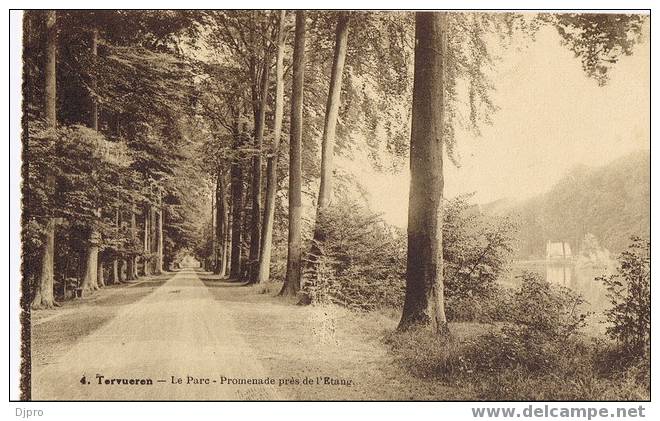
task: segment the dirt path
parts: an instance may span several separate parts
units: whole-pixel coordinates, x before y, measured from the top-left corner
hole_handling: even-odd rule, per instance
[[[41,367],[33,367],[32,382],[32,399],[37,400],[211,400],[256,399],[282,399],[273,386],[233,386],[220,384],[222,378],[266,378],[265,371],[238,332],[233,322],[234,315],[213,298],[194,271],[181,271],[147,297],[122,309],[112,321],[83,339],[54,363]],[[151,379],[152,385],[139,385],[97,384],[114,379]],[[182,379],[183,384],[173,384],[172,377]],[[84,376],[89,384],[81,384],[80,380]],[[194,380],[188,384],[189,376],[199,381],[197,385]]]
[[[436,382],[413,378],[393,362],[382,342],[383,334],[394,327],[392,319],[376,314],[358,315],[337,307],[296,306],[260,289],[222,280],[204,273],[189,270],[179,272],[141,299],[119,307],[111,319],[61,352],[47,353],[54,345],[35,352],[50,357],[36,362],[33,357],[32,400],[373,400],[456,399],[455,391]],[[151,380],[151,385],[114,384],[113,379]],[[63,321],[63,317],[39,325],[44,335],[48,327]],[[84,315],[92,317],[95,307],[89,306]],[[266,381],[274,384],[244,384],[248,381]],[[237,379],[241,384],[230,384],[222,378]],[[83,375],[87,384],[80,384]]]

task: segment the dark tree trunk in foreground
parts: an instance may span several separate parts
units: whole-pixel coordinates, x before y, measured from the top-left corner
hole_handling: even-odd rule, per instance
[[[446,15],[442,13],[416,12],[416,37],[410,158],[411,181],[410,186],[408,220],[408,243],[405,302],[399,329],[406,329],[416,325],[430,326],[438,333],[446,333],[447,327],[444,304],[444,293],[442,241],[443,157],[444,58],[446,49]]]
[[[104,263],[102,258],[102,254],[100,251],[98,255],[97,274],[97,278],[98,284],[101,288],[102,287],[106,286],[105,282],[104,269]]]
[[[232,163],[231,168],[231,189],[232,211],[232,236],[231,259],[231,266],[230,277],[236,279],[241,278],[241,260],[242,238],[243,183],[243,174],[240,157],[236,157]],[[239,128],[240,115],[236,117],[234,125],[234,149],[239,150],[242,146],[242,134]]]
[[[84,292],[94,290],[98,290],[101,286],[98,279],[98,268],[99,246],[101,239],[100,234],[92,224],[89,235],[87,255],[87,265],[82,283],[82,288]],[[95,91],[90,98],[90,119],[89,123],[92,130],[98,131],[98,106],[95,96]],[[92,61],[92,65],[95,66],[98,52],[98,29],[93,29],[91,33],[91,44],[90,42]],[[91,69],[90,85],[93,92],[97,88],[96,69]],[[99,219],[101,218],[101,210],[98,208],[94,215]]]
[[[276,64],[276,81],[275,108],[273,138],[269,156],[267,159],[266,178],[266,193],[264,215],[263,219],[261,252],[259,258],[259,265],[257,282],[264,282],[269,280],[270,272],[270,265],[272,250],[272,236],[273,230],[275,205],[277,190],[277,164],[279,148],[279,144],[282,128],[284,93],[284,70],[283,61],[285,45],[285,11],[281,10],[280,15]]]
[[[55,305],[53,288],[54,272],[54,255],[55,225],[56,221],[55,218],[50,218],[47,223],[45,234],[44,242],[41,253],[41,272],[39,282],[36,286],[35,293],[32,303],[32,308],[51,308]]]
[[[264,59],[260,91],[261,94],[256,124],[255,148],[257,152],[253,158],[252,183],[252,205],[250,249],[249,258],[250,266],[249,283],[258,283],[259,262],[261,243],[261,193],[262,163],[262,151],[265,128],[265,119],[268,95],[270,59],[267,53]]]
[[[343,71],[347,47],[349,15],[343,12],[339,17],[337,22],[334,55],[328,98],[327,100],[322,146],[321,175],[314,235],[314,241],[312,245],[312,259],[320,253],[319,243],[325,242],[325,214],[331,202],[333,189],[333,168],[335,139],[340,100]]]
[[[42,240],[43,244],[40,251],[41,263],[41,270],[35,286],[33,299],[31,304],[32,308],[52,308],[55,304],[53,287],[54,279],[54,247],[56,219],[50,216],[46,222],[45,232]],[[48,127],[54,130],[57,126],[56,105],[56,67],[57,45],[57,17],[55,11],[46,11],[46,18],[45,70],[44,75],[45,80],[44,91],[44,114]],[[50,175],[47,180],[47,189],[52,192],[55,188],[55,179]]]
[[[86,261],[81,287],[84,293],[91,291],[98,290],[99,286],[97,277],[98,273],[98,267],[97,269],[99,251],[100,235],[96,230],[92,228],[90,233],[89,242],[87,246]]]
[[[301,229],[302,213],[301,182],[302,178],[301,163],[301,148],[304,76],[305,56],[305,12],[299,9],[296,13],[296,25],[293,58],[293,82],[291,106],[289,192],[289,226],[287,268],[286,277],[280,295],[295,296],[300,289],[301,273],[302,247]]]

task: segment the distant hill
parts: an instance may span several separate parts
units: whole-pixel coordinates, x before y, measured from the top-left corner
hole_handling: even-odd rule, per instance
[[[600,245],[617,254],[628,246],[630,236],[634,235],[650,237],[650,151],[638,151],[618,159],[602,167],[578,166],[569,171],[550,191],[523,202],[519,202],[503,199],[481,206],[484,212],[499,214],[514,214],[521,222],[520,234],[519,257],[523,258],[544,257],[546,241],[568,241],[574,251],[578,251],[586,234],[594,234]]]

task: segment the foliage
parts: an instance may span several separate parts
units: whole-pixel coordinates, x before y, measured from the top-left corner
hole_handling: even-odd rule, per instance
[[[181,52],[181,46],[195,38],[197,28],[192,15],[181,12],[121,11],[57,11],[57,130],[45,130],[42,118],[44,63],[44,14],[39,11],[27,11],[24,16],[24,146],[25,157],[28,164],[24,166],[24,257],[27,278],[38,271],[39,251],[47,221],[57,217],[55,266],[57,278],[80,275],[80,263],[92,242],[99,246],[101,261],[132,256],[150,257],[131,228],[130,219],[133,212],[139,213],[147,206],[162,206],[165,220],[165,260],[194,241],[196,217],[199,170],[187,159],[188,139],[184,135],[185,118],[192,91],[193,70]],[[92,100],[98,104],[98,132],[85,126],[90,124]],[[97,30],[98,54],[94,55],[91,48],[92,34]]]
[[[504,321],[508,319],[514,296],[515,290],[495,284],[483,293],[479,295],[449,296],[445,298],[445,309],[448,320],[459,322],[467,322],[494,323]]]
[[[367,310],[382,307],[399,307],[403,304],[406,264],[406,236],[403,230],[388,225],[376,214],[357,202],[342,198],[333,204],[321,222],[324,240],[317,243],[320,253],[316,256],[308,256],[308,263],[303,289],[309,302],[332,302],[351,308]],[[489,306],[487,297],[493,297],[500,291],[496,285],[497,277],[505,267],[511,253],[515,227],[509,219],[482,215],[475,206],[469,205],[468,198],[464,196],[445,202],[443,233],[443,253],[445,261],[445,295],[448,300],[448,315],[462,319],[479,317],[483,319],[502,317],[497,306]],[[482,307],[482,315],[476,316],[479,307],[473,306],[477,301]],[[471,306],[470,311],[460,311],[461,307]]]
[[[651,299],[650,288],[651,274],[650,267],[651,255],[650,242],[634,236],[628,250],[624,251],[619,258],[618,274],[596,278],[596,281],[601,282],[606,286],[612,307],[605,311],[608,324],[606,330],[607,334],[621,345],[624,350],[635,356],[646,357],[650,355],[651,313]]]
[[[533,274],[525,274],[518,289],[498,304],[507,309],[506,322],[488,325],[469,323],[450,323],[450,336],[431,335],[424,329],[395,332],[385,338],[396,360],[415,376],[435,379],[463,388],[480,400],[590,400],[609,399],[614,400],[647,399],[650,395],[649,360],[631,359],[630,354],[601,340],[590,340],[579,333],[587,315],[578,308],[582,300],[574,292],[558,287],[554,287]]]
[[[322,228],[326,241],[316,243],[320,254],[313,256],[308,254],[308,263],[302,286],[302,292],[308,302],[315,303],[331,302],[354,309],[367,310],[390,306],[397,307],[402,304],[403,294],[403,278],[405,267],[405,241],[401,231],[386,225],[379,216],[358,203],[347,200],[335,204],[325,213]]]
[[[506,267],[514,250],[513,246],[517,229],[515,222],[510,217],[499,217],[482,214],[479,206],[470,204],[469,200],[472,195],[464,195],[445,202],[443,210],[443,256],[444,262],[445,296],[449,299],[463,299],[484,297],[492,292],[499,275]]]
[[[479,340],[477,348],[489,349],[488,353],[478,356],[479,351],[475,348],[472,363],[475,369],[489,371],[498,370],[508,367],[512,368],[521,367],[532,371],[552,368],[555,364],[555,350],[577,334],[585,325],[588,314],[583,312],[581,308],[584,301],[580,296],[569,289],[552,285],[536,274],[527,272],[521,276],[522,283],[513,296],[511,301],[503,303],[510,305],[508,313],[505,317],[506,321],[499,330],[485,334]]]
[[[542,14],[538,17],[541,21],[548,22],[556,27],[565,45],[573,51],[576,57],[580,58],[585,73],[596,80],[601,86],[607,82],[608,72],[621,56],[631,54],[634,45],[639,41],[642,26],[647,18],[641,14],[629,15],[603,13],[599,14],[586,13]]]

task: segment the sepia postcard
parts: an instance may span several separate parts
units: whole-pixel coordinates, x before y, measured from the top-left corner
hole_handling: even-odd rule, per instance
[[[20,132],[11,140],[20,196],[20,275],[10,284],[20,295],[20,341],[15,396],[17,401],[581,401],[650,402],[650,352],[651,86],[650,10],[615,11],[453,10],[66,10],[12,11],[20,61],[10,69],[19,78]],[[545,406],[545,416],[574,417],[570,409]],[[640,404],[624,407],[623,417],[645,416]],[[614,405],[598,409],[598,416],[622,417]],[[472,417],[498,417],[493,411]]]

